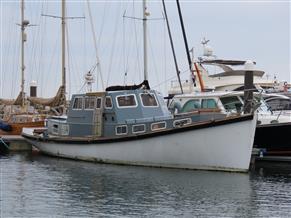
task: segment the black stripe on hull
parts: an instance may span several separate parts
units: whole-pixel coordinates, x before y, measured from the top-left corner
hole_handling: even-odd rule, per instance
[[[286,152],[285,154],[288,155],[287,151],[289,151],[291,155],[291,122],[287,123],[263,125],[257,127],[256,130],[254,142],[254,147],[261,148],[267,148],[267,154],[269,150],[271,155],[271,151]]]

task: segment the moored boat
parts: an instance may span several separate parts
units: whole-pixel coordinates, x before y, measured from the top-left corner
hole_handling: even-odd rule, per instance
[[[14,114],[10,115],[9,119],[5,121],[0,121],[0,135],[21,135],[23,127],[44,127],[45,117],[39,115],[38,117],[36,114],[31,114],[23,113],[25,114],[18,113],[20,114]]]
[[[291,144],[287,137],[291,130],[291,114],[290,110],[278,110],[279,107],[271,106],[263,99],[274,100],[280,99],[284,101],[289,98],[275,94],[261,94],[257,93],[255,98],[258,104],[257,113],[258,111],[258,118],[254,142],[254,148],[264,149],[264,155],[291,155]],[[242,113],[244,101],[242,92],[226,91],[216,91],[214,92],[201,92],[174,96],[169,105],[170,110],[175,111],[178,113],[183,113],[193,111],[202,110],[215,111],[219,110],[225,113],[231,114],[232,113]],[[282,108],[286,108],[286,104]],[[273,108],[277,110],[272,110]]]
[[[22,136],[44,153],[55,156],[75,159],[110,163],[177,168],[236,171],[240,172],[248,170],[249,166],[256,123],[256,117],[251,114],[226,117],[224,113],[200,114],[196,112],[181,114],[173,116],[168,110],[163,98],[158,92],[148,89],[121,90],[107,91],[112,89],[108,88],[106,92],[90,93],[72,96],[72,103],[69,109],[67,118],[48,118],[48,128],[36,131],[32,128],[24,128]]]
[[[80,160],[94,161],[108,163],[163,167],[230,171],[243,172],[247,171],[249,167],[256,124],[256,115],[250,114],[228,116],[218,111],[207,113],[198,111],[175,115],[169,111],[163,97],[159,92],[150,89],[148,82],[146,26],[147,17],[149,14],[147,10],[146,1],[143,2],[144,56],[144,82],[139,85],[131,86],[119,86],[109,87],[103,92],[99,92],[73,95],[67,117],[53,117],[48,119],[46,129],[24,128],[22,136],[44,153],[55,156]]]

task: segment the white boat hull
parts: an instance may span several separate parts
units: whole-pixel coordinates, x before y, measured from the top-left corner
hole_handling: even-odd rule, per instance
[[[25,129],[23,134],[32,144],[43,152],[50,155],[80,160],[92,161],[108,163],[163,167],[193,169],[216,170],[242,172],[247,171],[249,167],[253,143],[256,124],[256,118],[252,120],[248,120],[221,125],[181,132],[139,139],[119,142],[95,143],[57,142],[50,140],[45,141],[33,136],[31,129]]]

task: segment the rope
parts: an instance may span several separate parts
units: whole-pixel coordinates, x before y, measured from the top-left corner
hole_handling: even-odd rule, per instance
[[[0,144],[3,144],[8,150],[9,148],[9,147],[4,141],[1,136],[0,138],[0,142],[3,142]]]
[[[173,76],[165,80],[160,83],[153,86],[151,87],[154,88],[158,87],[165,83],[170,82],[168,81],[172,80],[178,76],[176,75],[174,76]],[[180,76],[181,75],[187,72],[188,74],[189,70],[190,69],[186,69],[186,70],[180,72]]]
[[[47,58],[49,64],[47,68],[46,69],[46,73],[42,73],[44,74],[43,79],[44,84],[42,84],[42,90],[47,90],[49,89],[48,84],[46,81],[49,81],[49,76],[53,75],[52,74],[52,67],[55,66],[60,66],[59,61],[60,58],[55,58],[58,52],[57,51],[58,46],[59,48],[60,38],[60,37],[56,37],[55,43],[52,50],[50,58]],[[59,28],[59,30],[57,34],[59,36],[61,31],[61,28]],[[54,88],[57,88],[56,83],[54,83]],[[55,72],[53,72],[54,74],[55,77]],[[58,74],[60,74],[59,72]]]
[[[116,16],[115,24],[114,29],[113,37],[114,35],[114,37],[111,49],[109,61],[109,66],[107,79],[106,84],[107,86],[109,81],[109,75],[111,74],[112,68],[112,66],[114,51],[117,37],[118,33],[117,35],[119,24],[118,26],[119,16]],[[117,12],[120,11],[121,5],[120,3],[119,6],[116,10],[116,15],[117,14],[118,14]]]
[[[156,77],[157,83],[159,83],[160,85],[159,74],[157,68],[156,60],[153,49],[152,42],[150,34],[150,32],[148,29],[148,39],[150,50],[151,56],[153,57],[152,60],[154,71],[154,73]],[[160,86],[158,86],[158,89],[161,90]]]
[[[103,91],[104,89],[104,85],[103,76],[102,74],[100,60],[98,54],[97,43],[95,31],[93,23],[93,20],[91,12],[90,4],[89,0],[87,0],[88,12],[90,20],[91,27],[93,38],[95,50],[96,59],[98,64],[97,67],[98,71],[100,75],[101,82],[102,88]],[[98,73],[96,78],[97,88],[98,86]]]
[[[43,86],[45,79],[44,81],[44,76],[41,76],[44,72],[42,68],[43,66],[43,61],[42,63],[43,57],[43,51],[45,38],[47,34],[46,33],[46,29],[47,23],[46,25],[46,21],[45,17],[44,20],[41,15],[40,18],[40,25],[41,33],[40,33],[42,37],[40,37],[40,51],[38,63],[38,68],[37,73],[38,71],[37,81],[40,81],[40,87],[42,87],[40,90],[40,94],[42,97],[43,93]],[[46,8],[44,8],[44,2],[42,2],[41,8],[41,12],[42,14],[46,14],[47,10],[47,3],[46,6],[45,4]]]

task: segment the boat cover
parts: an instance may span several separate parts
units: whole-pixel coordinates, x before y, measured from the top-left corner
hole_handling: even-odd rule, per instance
[[[150,89],[149,83],[148,80],[144,80],[141,84],[137,85],[123,86],[111,86],[106,88],[106,91],[114,91],[129,90],[144,89]]]
[[[10,131],[12,131],[12,129],[10,125],[2,121],[0,121],[0,129],[7,132]]]

